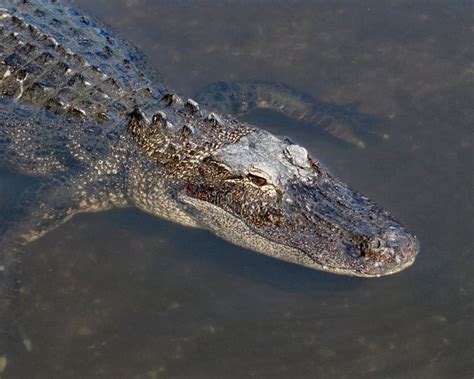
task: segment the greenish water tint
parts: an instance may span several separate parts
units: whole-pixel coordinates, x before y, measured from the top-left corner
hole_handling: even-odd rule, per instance
[[[25,259],[19,320],[33,347],[30,353],[20,345],[11,360],[11,378],[472,378],[474,374],[474,336],[473,181],[473,61],[472,32],[474,27],[471,2],[354,1],[183,1],[121,0],[81,0],[76,3],[140,46],[171,86],[188,97],[212,81],[260,79],[285,83],[325,101],[340,104],[354,104],[360,110],[384,120],[379,130],[390,138],[369,141],[365,150],[339,144],[308,126],[265,112],[252,113],[247,120],[301,143],[346,182],[383,205],[419,236],[421,251],[413,267],[393,276],[370,280],[334,276],[291,265],[231,246],[206,232],[180,227],[131,210],[80,216],[28,247]],[[0,208],[6,209],[28,180],[2,171],[0,185]]]

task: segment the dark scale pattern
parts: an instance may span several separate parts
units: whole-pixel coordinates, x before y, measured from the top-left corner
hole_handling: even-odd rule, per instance
[[[26,100],[39,105],[47,105],[57,113],[83,117],[94,121],[106,119],[119,120],[124,117],[124,112],[136,106],[144,108],[155,103],[160,96],[160,81],[137,51],[128,44],[112,37],[110,32],[104,28],[97,26],[94,20],[86,18],[67,6],[46,1],[22,2],[18,1],[12,15],[6,11],[1,12],[1,47],[3,51],[0,72],[0,94]],[[41,8],[47,8],[47,12]]]
[[[196,170],[204,159],[226,145],[236,143],[244,136],[255,131],[256,129],[231,120],[223,119],[216,120],[212,113],[204,117],[191,99],[184,103],[175,95],[166,94],[162,100],[166,105],[165,110],[174,115],[174,120],[180,122],[177,126],[168,120],[167,114],[161,111],[153,117],[151,123],[147,121],[144,115],[137,108],[130,114],[128,128],[130,134],[146,154],[165,167],[167,171],[180,178],[187,178],[195,176]]]

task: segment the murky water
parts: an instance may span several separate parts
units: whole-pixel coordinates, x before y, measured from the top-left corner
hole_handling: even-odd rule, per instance
[[[180,227],[131,210],[79,216],[27,248],[19,321],[33,344],[30,354],[18,345],[11,363],[11,378],[474,378],[473,149],[473,11],[470,1],[283,1],[205,0],[193,1],[119,0],[82,0],[76,2],[141,46],[172,87],[185,96],[194,94],[200,87],[217,80],[261,79],[286,83],[327,102],[355,104],[360,110],[383,119],[380,131],[390,136],[389,140],[370,140],[365,150],[335,143],[316,130],[269,113],[251,114],[250,121],[299,141],[343,179],[390,210],[419,237],[422,249],[414,267],[394,276],[370,280],[342,277],[318,272],[273,260],[228,244],[206,232]],[[7,206],[24,185],[24,179],[2,172],[0,184],[0,208]]]

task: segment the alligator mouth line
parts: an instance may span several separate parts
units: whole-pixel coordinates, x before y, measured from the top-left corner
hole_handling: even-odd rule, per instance
[[[330,273],[341,275],[365,278],[376,278],[393,274],[402,271],[414,263],[419,247],[418,241],[416,239],[416,246],[409,251],[407,249],[406,259],[390,267],[383,267],[376,269],[372,272],[370,266],[365,271],[363,266],[359,267],[338,267],[335,265],[328,265],[319,261],[308,252],[303,249],[279,242],[265,236],[259,229],[255,228],[228,211],[212,203],[182,193],[178,197],[179,200],[201,213],[200,217],[201,221],[207,217],[202,217],[204,213],[210,214],[209,220],[214,223],[216,219],[220,220],[215,224],[205,223],[203,227],[213,232],[228,241],[242,247],[251,249],[265,255],[274,257],[287,262]],[[257,236],[259,240],[258,245],[266,247],[264,249],[259,249],[254,246],[249,246],[244,237],[245,235],[251,236],[254,241]],[[279,257],[265,251],[266,248],[276,251],[280,251]],[[355,263],[362,263],[363,257],[358,258],[352,257]],[[225,234],[228,230],[229,225],[234,229],[234,234]],[[220,229],[224,223],[228,229]],[[305,260],[297,259],[304,256]]]
[[[314,266],[306,265],[306,267],[338,275],[366,278],[381,278],[379,277],[395,274],[404,270],[409,267],[415,262],[417,253],[419,250],[419,244],[417,240],[417,245],[409,259],[398,265],[393,267],[391,270],[384,270],[378,273],[372,273],[356,270],[352,270],[348,268],[341,268],[334,266],[325,265],[318,261],[307,252],[305,250],[294,247],[278,242],[269,239],[257,231],[253,229],[245,223],[244,223],[248,229],[259,235],[262,238],[275,245],[280,246],[285,249],[291,249],[303,255],[313,262]],[[231,214],[227,212],[232,217],[236,217]]]
[[[345,276],[349,276],[363,278],[381,278],[379,277],[395,274],[404,270],[409,267],[415,262],[417,253],[419,250],[419,244],[417,241],[417,246],[410,258],[399,265],[395,266],[390,270],[384,270],[378,273],[370,273],[357,270],[353,270],[346,268],[342,269],[336,266],[332,267],[332,266],[322,264],[304,250],[300,249],[274,241],[270,240],[262,235],[261,233],[256,232],[260,237],[265,239],[271,243],[287,249],[292,249],[302,254],[313,262],[314,266],[307,265],[306,267],[333,274]],[[253,229],[247,225],[246,226],[251,230]]]

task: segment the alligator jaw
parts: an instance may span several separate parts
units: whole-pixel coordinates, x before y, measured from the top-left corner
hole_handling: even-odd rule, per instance
[[[351,255],[350,250],[329,239],[321,241],[319,245],[313,251],[308,249],[300,249],[285,242],[274,240],[260,230],[246,224],[243,220],[215,205],[189,196],[185,193],[181,193],[178,197],[180,201],[192,217],[199,222],[200,226],[211,231],[220,237],[232,243],[258,252],[268,256],[314,269],[340,275],[368,278],[380,277],[397,273],[412,265],[419,250],[419,242],[402,228],[397,238],[392,230],[392,262],[378,261],[376,254],[370,257],[363,256],[355,257]],[[282,235],[288,236],[287,231],[282,230]],[[361,249],[358,245],[353,249]],[[272,236],[276,235],[273,230]],[[294,238],[301,238],[301,235]],[[398,243],[397,247],[393,244]]]

